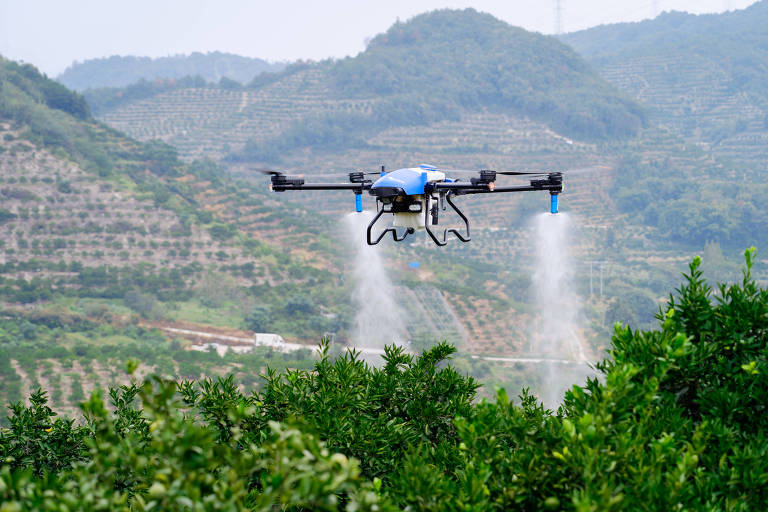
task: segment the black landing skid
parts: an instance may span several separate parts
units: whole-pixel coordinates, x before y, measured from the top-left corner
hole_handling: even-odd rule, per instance
[[[430,193],[425,194],[425,202],[423,206],[424,216],[424,226],[427,233],[434,243],[439,246],[447,246],[449,233],[455,235],[460,241],[465,243],[471,241],[469,220],[451,199],[452,191],[447,191],[439,193],[439,199],[434,199]],[[383,230],[374,241],[372,237],[372,229],[384,213],[421,213],[423,204],[414,202],[400,206],[395,203],[383,204],[378,208],[380,200],[377,200],[377,214],[367,226],[367,245],[376,245],[390,232],[395,243],[402,241],[416,230],[412,227],[406,227],[399,234],[397,228],[388,228]],[[443,229],[442,241],[430,227],[438,225],[438,214],[440,210],[446,211],[446,202],[451,208],[464,222],[466,232],[462,233],[456,229],[450,228]]]

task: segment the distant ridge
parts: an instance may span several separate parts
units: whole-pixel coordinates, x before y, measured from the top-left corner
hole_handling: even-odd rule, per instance
[[[677,12],[664,13],[653,20],[602,26],[562,36],[561,40],[571,45],[596,67],[606,79],[647,106],[652,121],[673,129],[687,140],[744,168],[763,172],[768,158],[768,29],[768,1],[762,0],[745,9],[718,14],[696,15]]]
[[[465,123],[488,114],[506,116],[514,126],[498,126],[499,120],[483,124],[496,135],[471,129],[470,139],[442,139],[448,150],[466,153],[491,152],[498,154],[511,152],[511,133],[528,148],[539,147],[521,126],[535,123],[537,132],[561,141],[589,143],[630,138],[638,134],[647,121],[643,107],[601,77],[593,67],[568,46],[551,37],[529,32],[472,9],[432,11],[395,25],[372,40],[367,49],[356,56],[340,60],[295,63],[278,73],[264,73],[241,88],[220,84],[139,83],[123,89],[93,90],[85,94],[94,113],[103,121],[142,140],[158,138],[176,146],[183,158],[207,158],[276,163],[310,151],[324,152],[353,149],[379,150],[392,129],[412,129],[422,133],[425,127],[445,123]]]
[[[444,9],[418,15],[403,23],[398,22],[386,32],[375,37],[360,55],[337,62],[332,68],[330,80],[344,95],[420,96],[421,103],[443,109],[458,106],[467,109],[487,108],[502,109],[547,123],[555,130],[578,138],[595,139],[623,137],[635,134],[644,122],[642,109],[606,82],[573,50],[555,39],[512,26],[488,14],[471,9],[457,10]]]
[[[189,55],[177,55],[157,58],[128,56],[114,56],[77,62],[68,67],[57,79],[69,88],[81,91],[89,88],[110,87],[124,87],[142,80],[172,79],[190,76],[198,76],[209,82],[218,82],[223,78],[242,83],[249,82],[257,75],[263,72],[277,72],[285,67],[285,63],[271,63],[259,58],[252,58],[221,52],[202,53],[196,52]]]
[[[716,14],[704,14],[698,15],[674,11],[663,13],[651,20],[603,25],[563,35],[560,39],[572,46],[584,57],[591,62],[599,64],[621,57],[634,57],[653,52],[661,54],[670,50],[679,51],[685,49],[702,54],[710,54],[713,58],[723,56],[730,50],[761,49],[768,52],[764,45],[768,37],[765,27],[768,20],[768,1],[762,0],[745,9]]]

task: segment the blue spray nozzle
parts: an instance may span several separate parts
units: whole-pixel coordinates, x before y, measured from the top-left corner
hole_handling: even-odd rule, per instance
[[[361,212],[363,211],[362,200],[362,195],[360,194],[355,194],[355,198],[356,212]]]
[[[550,210],[551,214],[557,214],[558,212],[558,195],[556,194],[551,194],[551,208]]]

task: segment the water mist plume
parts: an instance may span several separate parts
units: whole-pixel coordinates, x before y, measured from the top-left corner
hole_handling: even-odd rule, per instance
[[[355,284],[353,300],[357,312],[353,329],[351,334],[353,346],[379,349],[392,344],[404,345],[408,337],[403,321],[404,315],[396,299],[395,289],[387,275],[382,256],[382,248],[367,245],[365,238],[367,225],[373,218],[373,213],[365,212],[348,214],[342,219],[347,233],[353,259]]]
[[[554,407],[562,400],[563,392],[573,384],[583,384],[585,376],[592,374],[584,348],[578,334],[582,321],[580,310],[580,300],[572,287],[573,265],[571,253],[571,238],[573,231],[573,221],[567,213],[552,214],[546,213],[535,216],[534,220],[535,254],[535,269],[532,280],[533,292],[537,314],[530,337],[530,352],[545,359],[570,361],[574,363],[567,365],[547,361],[541,365],[541,399],[547,407]]]

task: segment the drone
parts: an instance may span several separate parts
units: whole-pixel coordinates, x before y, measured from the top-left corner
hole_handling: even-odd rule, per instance
[[[548,191],[550,195],[550,214],[558,213],[558,196],[563,190],[563,172],[540,173],[534,172],[482,170],[474,171],[441,169],[435,166],[423,164],[418,167],[399,169],[387,173],[383,165],[379,172],[354,171],[347,174],[349,183],[307,183],[303,176],[290,176],[280,171],[260,170],[271,176],[270,189],[276,192],[299,190],[351,190],[355,195],[355,212],[363,212],[363,191],[375,197],[377,213],[367,227],[367,245],[376,245],[389,233],[396,242],[401,242],[418,230],[424,230],[438,247],[447,245],[450,234],[463,243],[471,241],[469,220],[453,201],[454,197],[473,194],[490,194],[531,191]],[[446,211],[449,206],[464,223],[464,232],[451,228],[444,229],[440,237],[436,231],[441,211]],[[529,185],[511,186],[496,186],[497,175],[530,176]],[[392,214],[394,218],[391,226],[374,236],[375,225],[384,214]],[[469,179],[448,178],[446,174],[456,175],[469,174]],[[368,177],[373,175],[379,177],[375,180]]]

